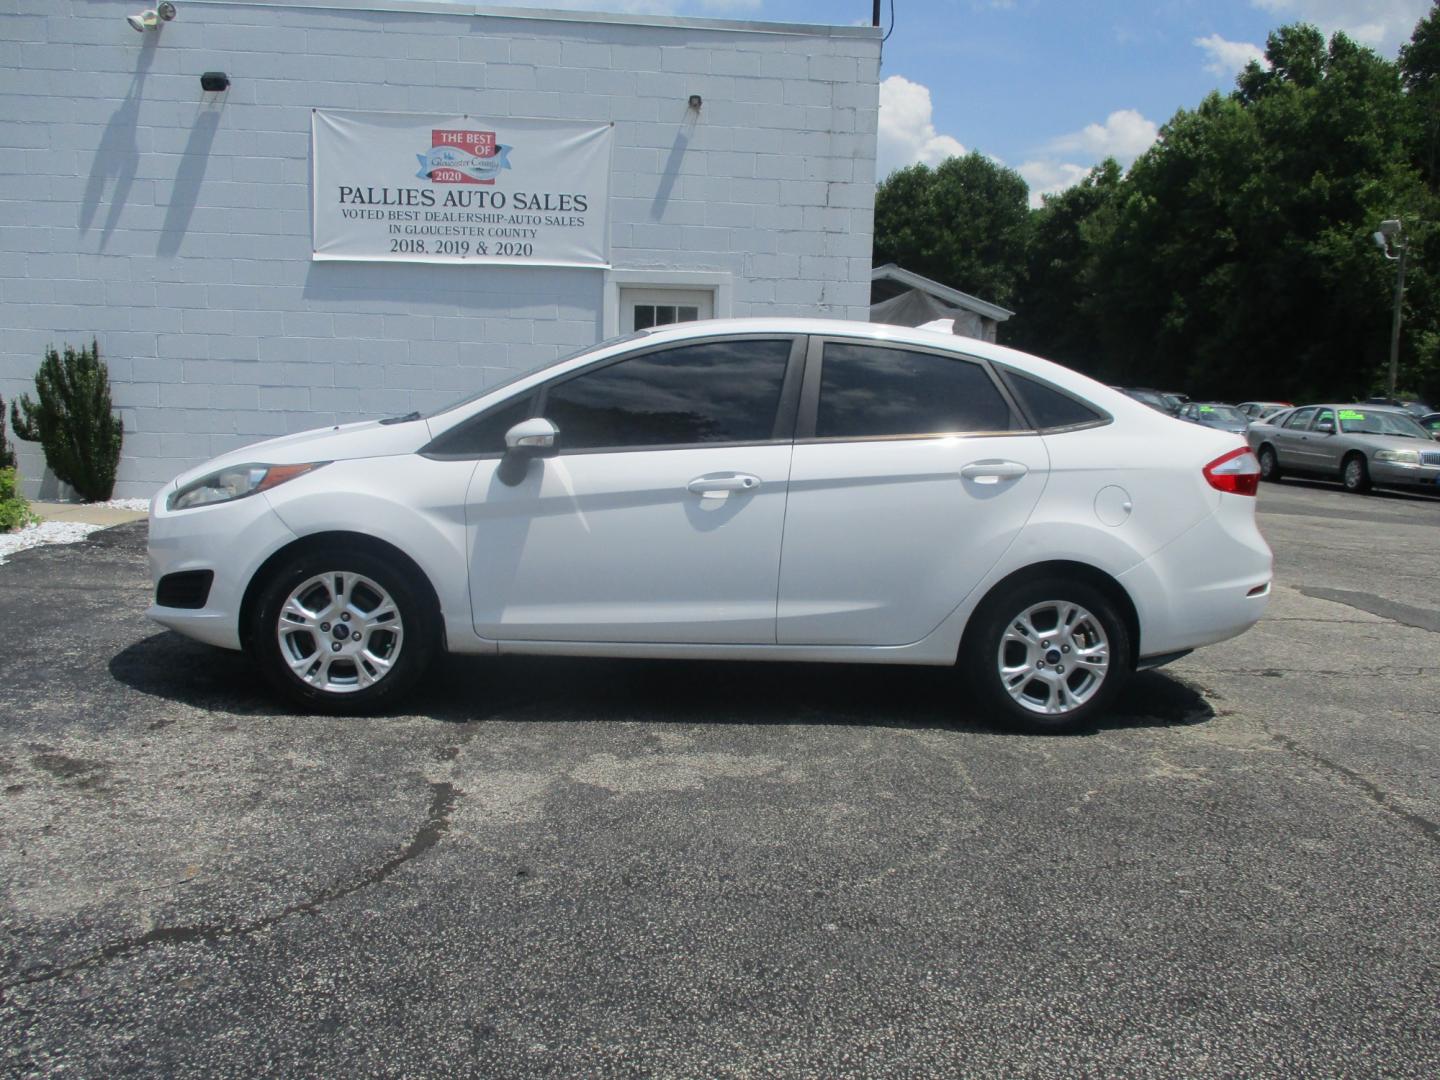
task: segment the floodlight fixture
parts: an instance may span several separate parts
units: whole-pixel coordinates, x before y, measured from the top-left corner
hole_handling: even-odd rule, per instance
[[[177,13],[175,5],[169,0],[163,0],[156,8],[145,10],[137,14],[127,16],[126,21],[129,26],[136,31],[141,33],[157,30],[163,22],[173,21]]]

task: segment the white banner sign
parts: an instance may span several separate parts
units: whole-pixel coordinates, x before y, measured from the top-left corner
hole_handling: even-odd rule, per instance
[[[475,117],[314,110],[312,114],[313,246],[315,260],[363,260],[608,267],[608,203],[612,126],[532,119],[489,120]]]

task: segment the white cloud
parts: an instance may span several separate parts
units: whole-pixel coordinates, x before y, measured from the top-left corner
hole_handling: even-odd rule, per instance
[[[917,163],[936,165],[948,157],[964,155],[967,149],[953,137],[937,133],[933,123],[933,109],[930,91],[926,86],[912,82],[898,75],[891,75],[881,82],[879,90],[879,110],[877,152],[877,174],[881,179],[896,169]]]
[[[1147,149],[1158,137],[1158,125],[1133,109],[1112,111],[1103,124],[1092,123],[1079,131],[1051,140],[1049,151],[1062,154],[1083,153],[1096,160],[1114,156],[1126,166]]]
[[[1204,66],[1206,70],[1221,79],[1232,79],[1252,60],[1263,61],[1264,52],[1262,47],[1250,43],[1225,40],[1217,32],[1204,37],[1194,39],[1193,43],[1204,51],[1208,58]]]
[[[1021,164],[1017,170],[1029,186],[1031,208],[1038,208],[1043,204],[1042,195],[1059,193],[1083,180],[1090,170],[1088,166],[1050,160],[1032,160]]]
[[[1058,193],[1076,184],[1088,174],[1093,165],[1108,157],[1114,157],[1123,167],[1127,167],[1157,140],[1159,133],[1158,126],[1133,108],[1112,112],[1103,123],[1092,123],[1079,130],[1053,139],[1043,147],[1039,156],[1020,165],[1018,170],[1029,186],[1031,207],[1040,207],[1043,195]]]
[[[1286,22],[1303,21],[1315,24],[1328,34],[1340,30],[1360,42],[1388,52],[1394,51],[1409,37],[1415,25],[1429,10],[1432,0],[1251,0],[1252,5],[1275,15]]]

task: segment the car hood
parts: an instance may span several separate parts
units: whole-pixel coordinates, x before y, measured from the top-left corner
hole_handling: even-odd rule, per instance
[[[432,439],[428,423],[423,419],[398,422],[368,421],[309,430],[251,444],[218,456],[181,474],[165,490],[184,485],[219,470],[245,464],[292,464],[390,456],[413,453],[424,447]]]

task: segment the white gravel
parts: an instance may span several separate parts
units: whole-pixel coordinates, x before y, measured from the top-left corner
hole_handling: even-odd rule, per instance
[[[130,498],[128,499],[112,499],[97,505],[109,508],[145,512],[149,511],[150,499]]]
[[[80,542],[103,526],[76,522],[48,521],[7,533],[0,533],[0,566],[7,562],[7,556],[18,551],[47,544],[64,544]]]

